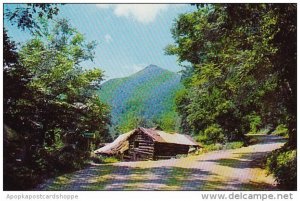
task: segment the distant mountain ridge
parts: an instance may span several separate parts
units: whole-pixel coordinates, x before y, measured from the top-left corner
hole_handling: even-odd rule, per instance
[[[182,84],[180,82],[180,75],[176,73],[164,69],[152,64],[142,70],[127,77],[111,79],[101,85],[99,93],[100,98],[106,103],[111,106],[112,125],[120,127],[125,131],[134,126],[133,123],[138,119],[142,120],[146,124],[150,126],[156,122],[162,121],[168,116],[174,118],[178,115],[175,110],[175,95],[177,91],[183,88]]]

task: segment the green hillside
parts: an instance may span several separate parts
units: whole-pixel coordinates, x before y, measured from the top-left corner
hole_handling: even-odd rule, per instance
[[[179,120],[177,112],[175,110],[175,93],[183,87],[180,82],[180,75],[176,73],[168,71],[154,65],[150,65],[142,70],[128,77],[109,80],[102,84],[101,88],[98,94],[102,100],[111,106],[112,125],[114,129],[118,130],[120,132],[125,132],[138,126],[151,127],[159,125],[164,129],[170,131],[178,130],[177,126]]]

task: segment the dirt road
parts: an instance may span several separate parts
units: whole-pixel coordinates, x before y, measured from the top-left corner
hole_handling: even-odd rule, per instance
[[[112,164],[100,165],[95,165],[71,174],[67,174],[48,181],[36,189],[39,190],[276,190],[274,178],[266,175],[266,171],[261,166],[261,159],[269,152],[282,146],[285,142],[282,138],[275,136],[258,135],[260,143],[246,147],[230,150],[215,151],[197,156],[190,156],[186,158],[155,161],[127,162],[121,162]]]

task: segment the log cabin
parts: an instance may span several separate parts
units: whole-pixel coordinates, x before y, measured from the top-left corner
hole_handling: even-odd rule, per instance
[[[134,130],[124,134],[120,135],[116,140],[109,144],[93,152],[96,154],[108,156],[116,156],[122,159],[127,160],[133,161],[144,160],[150,160],[167,159],[175,157],[178,155],[188,154],[190,150],[197,150],[202,146],[196,142],[191,136],[176,133],[170,134],[155,128],[143,128],[141,127]]]

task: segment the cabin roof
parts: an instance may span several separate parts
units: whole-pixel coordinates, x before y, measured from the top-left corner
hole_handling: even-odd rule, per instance
[[[144,128],[140,128],[143,132],[150,136],[154,141],[162,143],[168,143],[184,145],[195,146],[200,146],[193,138],[187,135],[175,133],[171,134],[165,132],[160,130],[156,130],[151,128],[149,129]]]
[[[174,133],[175,134],[170,134],[160,130],[157,130],[153,128],[144,128],[140,127],[129,132],[121,135],[112,142],[101,148],[97,149],[94,153],[99,154],[115,154],[122,153],[128,149],[129,147],[128,138],[132,135],[137,131],[141,131],[150,137],[154,142],[165,143],[179,144],[181,145],[196,146],[200,147],[200,145],[190,136],[182,134]]]
[[[103,147],[100,148],[93,152],[96,154],[100,153],[107,154],[117,154],[119,152],[123,153],[122,152],[122,150],[126,151],[129,147],[129,144],[127,143],[126,142],[129,137],[136,131],[134,130],[129,132],[118,136],[113,142],[108,144]]]

